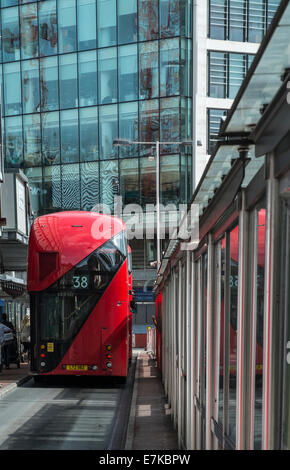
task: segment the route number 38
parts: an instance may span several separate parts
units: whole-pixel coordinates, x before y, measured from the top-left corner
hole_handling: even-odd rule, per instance
[[[74,289],[87,289],[88,287],[88,278],[85,276],[73,276],[73,285]]]

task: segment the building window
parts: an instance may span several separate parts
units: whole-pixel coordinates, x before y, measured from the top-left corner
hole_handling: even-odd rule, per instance
[[[213,154],[215,148],[217,143],[217,137],[219,133],[221,122],[226,116],[227,114],[227,110],[223,109],[208,109],[208,154]]]
[[[223,52],[210,51],[208,56],[209,64],[209,85],[208,96],[216,98],[227,98],[234,99],[251,65],[254,55]]]
[[[280,0],[209,0],[209,37],[215,39],[259,43],[263,38],[273,18],[280,3]]]

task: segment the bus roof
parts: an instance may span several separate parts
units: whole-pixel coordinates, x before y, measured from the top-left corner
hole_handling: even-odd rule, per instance
[[[78,211],[73,211],[69,212],[59,212],[38,217],[34,222],[31,229],[29,241],[28,266],[28,291],[38,291],[46,288],[71,269],[109,239],[126,229],[126,225],[121,219],[111,216],[92,212]],[[39,257],[38,253],[56,254],[57,263],[55,267],[44,279],[40,279],[39,272]]]

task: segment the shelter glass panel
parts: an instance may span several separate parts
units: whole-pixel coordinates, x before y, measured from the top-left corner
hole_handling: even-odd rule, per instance
[[[235,444],[236,432],[236,410],[237,376],[237,323],[238,301],[238,283],[239,253],[239,225],[230,232],[230,307],[229,318],[230,322],[229,329],[229,355],[228,359],[229,363],[229,401],[228,405],[229,417],[229,436]]]
[[[263,208],[258,211],[258,244],[257,248],[258,252],[257,281],[257,296],[256,303],[257,301],[256,326],[256,348],[255,355],[256,359],[255,378],[255,405],[254,428],[254,449],[261,449],[262,441],[262,404],[263,368],[263,354],[264,332],[264,292],[265,270],[265,251],[266,217],[266,209]]]

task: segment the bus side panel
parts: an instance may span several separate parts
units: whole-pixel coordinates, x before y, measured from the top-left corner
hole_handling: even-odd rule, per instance
[[[127,261],[125,261],[104,293],[93,311],[83,326],[57,368],[51,372],[43,375],[83,375],[91,375],[126,376],[128,367],[128,282]],[[74,366],[80,365],[97,366],[97,370],[80,371],[70,370],[66,370],[69,365]],[[112,367],[108,368],[105,364],[112,362]],[[113,356],[109,359],[107,355]]]

